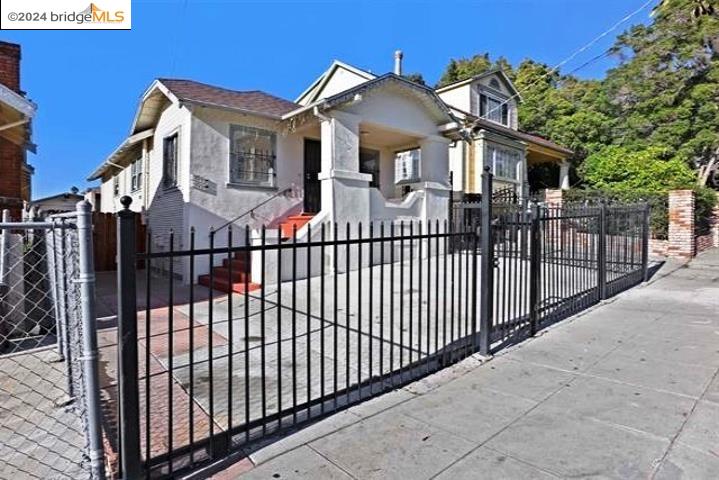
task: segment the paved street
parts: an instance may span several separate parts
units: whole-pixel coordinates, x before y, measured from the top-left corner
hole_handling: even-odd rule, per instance
[[[250,453],[250,457],[219,474],[216,478],[234,478],[246,470],[244,478],[543,478],[586,476],[601,478],[719,479],[719,251],[715,250],[699,256],[688,267],[666,264],[647,286],[637,287],[587,312],[560,323],[535,338],[505,350],[484,365],[475,357],[423,380],[347,410]]]

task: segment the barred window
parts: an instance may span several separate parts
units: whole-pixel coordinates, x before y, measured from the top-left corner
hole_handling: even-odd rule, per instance
[[[493,174],[497,177],[517,181],[519,178],[520,155],[518,151],[511,149],[501,148],[493,146],[487,146],[487,164],[491,166]]]
[[[229,167],[231,183],[270,186],[275,186],[276,132],[257,128],[238,125],[230,125],[230,150]]]
[[[114,196],[118,196],[120,192],[119,179],[119,175],[115,175],[112,180],[113,184],[113,192]]]

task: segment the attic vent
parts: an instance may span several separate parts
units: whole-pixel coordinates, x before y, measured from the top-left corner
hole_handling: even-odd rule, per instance
[[[500,86],[499,82],[496,78],[492,78],[489,83],[491,87],[496,89],[500,89]]]

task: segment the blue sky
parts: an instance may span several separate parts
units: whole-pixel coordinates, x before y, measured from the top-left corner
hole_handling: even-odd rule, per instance
[[[336,58],[380,74],[391,70],[394,49],[403,49],[405,72],[421,72],[430,84],[437,81],[448,60],[487,51],[494,57],[504,55],[514,64],[528,57],[554,66],[647,0],[574,0],[374,1],[197,1],[132,1],[132,31],[54,31],[0,32],[0,39],[19,43],[23,46],[22,87],[40,108],[34,125],[34,139],[39,151],[28,159],[36,168],[33,184],[33,198],[89,186],[84,178],[126,137],[140,95],[156,76],[187,78],[237,89],[259,89],[292,100]],[[628,24],[648,21],[649,8],[566,66],[566,72],[605,50]],[[613,63],[605,59],[577,72],[578,76],[600,78]]]

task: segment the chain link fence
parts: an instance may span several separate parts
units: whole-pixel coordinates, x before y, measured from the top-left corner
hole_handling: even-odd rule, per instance
[[[36,222],[9,222],[6,214],[0,224],[0,479],[91,479],[104,478],[104,464],[97,384],[97,355],[94,307],[94,277],[92,259],[91,213],[88,204],[82,202],[77,211]]]

